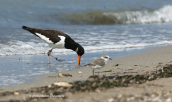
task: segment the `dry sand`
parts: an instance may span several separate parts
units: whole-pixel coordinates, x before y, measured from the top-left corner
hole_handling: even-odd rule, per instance
[[[163,65],[170,64],[172,64],[172,46],[166,46],[164,47],[156,48],[152,50],[148,50],[141,54],[137,54],[126,57],[110,60],[107,65],[102,69],[100,71],[110,70],[114,70],[114,72],[112,73],[106,73],[107,76],[108,75],[112,74],[116,75],[135,74],[140,74],[151,73],[152,71],[156,71],[157,69],[161,69]],[[81,102],[102,101],[112,102],[114,101],[113,97],[121,95],[141,95],[145,93],[161,92],[165,90],[166,91],[172,91],[172,78],[163,78],[153,81],[151,81],[147,83],[140,85],[122,88],[114,88],[101,92],[94,92],[78,93],[74,94],[68,93],[64,94],[69,98],[64,101],[76,102],[76,100]],[[92,69],[88,67],[83,67],[73,71],[66,72],[64,72],[72,75],[72,77],[62,77],[64,78],[54,77],[58,75],[57,74],[47,75],[39,77],[38,77],[36,82],[17,86],[13,87],[4,88],[0,89],[0,92],[9,91],[14,91],[24,89],[28,89],[32,87],[35,87],[49,85],[55,82],[61,81],[70,82],[76,81],[79,80],[87,80],[90,75],[92,75]],[[23,98],[27,96],[28,95],[21,95],[17,96],[12,96],[4,97],[0,98],[0,100],[3,100],[11,98]],[[55,99],[53,98],[49,98],[49,101],[53,101]],[[113,66],[117,64],[119,64],[119,66]],[[82,73],[80,74],[77,72],[81,71]],[[101,75],[106,74],[104,73],[99,74]]]

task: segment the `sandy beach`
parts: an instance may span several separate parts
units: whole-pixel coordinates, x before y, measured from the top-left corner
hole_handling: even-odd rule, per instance
[[[100,70],[101,71],[113,70],[115,72],[108,73],[100,73],[100,75],[104,75],[106,74],[106,76],[111,75],[120,75],[135,74],[133,75],[139,74],[143,74],[155,72],[156,70],[161,69],[164,65],[168,64],[172,64],[172,55],[171,57],[172,51],[172,46],[164,46],[156,48],[150,50],[146,50],[141,54],[136,54],[125,57],[114,59],[109,61],[105,67]],[[118,97],[131,96],[131,97],[136,95],[137,97],[144,96],[143,94],[149,93],[149,94],[157,92],[168,92],[172,91],[171,86],[172,82],[172,78],[162,78],[152,81],[150,81],[146,83],[129,87],[125,87],[113,88],[106,90],[102,91],[90,92],[81,92],[73,94],[71,93],[67,93],[64,95],[68,98],[67,99],[61,100],[58,99],[58,101],[72,102],[76,102],[76,100],[80,102],[96,102],[100,101],[105,102],[112,102],[116,100],[117,101],[115,97]],[[57,77],[57,73],[43,76],[36,78],[36,82],[16,86],[12,87],[2,88],[1,87],[0,92],[11,91],[16,92],[14,91],[21,90],[26,90],[33,87],[38,87],[50,85],[53,83],[61,81],[64,82],[70,82],[84,80],[88,80],[89,76],[93,75],[92,74],[92,69],[88,67],[83,67],[72,71],[63,72],[66,74],[70,74],[73,76],[71,77],[63,77],[61,78]],[[23,100],[30,96],[29,92],[28,94],[12,95],[8,96],[0,97],[0,101],[15,99]],[[56,98],[49,98],[48,101],[51,101],[56,100]],[[169,101],[167,102],[171,102],[172,97],[166,97]],[[119,64],[119,67],[114,65]],[[41,100],[41,102],[43,101],[47,101],[48,100]],[[157,100],[161,100],[159,97]],[[80,71],[83,73],[78,73]],[[168,96],[172,95],[172,94],[168,93],[170,95]]]

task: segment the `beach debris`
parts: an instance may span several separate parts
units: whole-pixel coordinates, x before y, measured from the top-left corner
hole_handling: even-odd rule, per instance
[[[99,76],[97,75],[91,75],[93,76],[89,76],[89,78],[99,78]]]
[[[73,86],[73,85],[66,82],[56,82],[52,85],[55,85],[65,87],[69,87],[69,88]]]
[[[157,66],[154,66],[154,68],[157,68]]]
[[[80,71],[77,72],[80,74],[82,74],[82,72]]]
[[[58,72],[58,77],[70,77],[68,76],[72,77],[73,76],[69,74],[65,74],[60,72],[59,74]]]
[[[118,64],[114,65],[110,66],[112,67],[115,67],[120,65]]]
[[[163,71],[164,73],[163,66],[161,70],[163,74]]]
[[[107,71],[102,71],[105,72],[115,72],[113,70],[109,70]]]
[[[14,95],[19,95],[19,92],[14,92]]]
[[[172,77],[172,64],[168,64],[164,66],[163,67],[163,71],[162,73],[162,69],[157,70],[157,72],[149,72],[149,74],[144,74],[138,75],[140,74],[135,75],[131,75],[113,76],[105,76],[92,80],[76,81],[71,83],[63,82],[57,82],[49,86],[35,87],[28,89],[30,90],[27,90],[15,91],[21,94],[20,95],[24,93],[28,94],[30,93],[35,94],[44,94],[49,96],[52,95],[57,95],[64,96],[65,93],[70,92],[72,93],[77,92],[88,92],[92,91],[96,92],[100,92],[109,88],[118,87],[126,87],[138,84],[146,83],[146,82],[161,78],[165,78]],[[136,95],[137,96],[131,95],[125,95],[121,94],[117,96],[113,96],[113,99],[117,99],[120,101],[121,99],[130,101],[134,102],[138,102],[138,99],[144,100],[148,100],[148,98],[150,102],[151,98],[153,100],[157,98],[158,96],[159,98],[166,100],[161,102],[164,102],[171,101],[172,92],[167,90],[167,91],[153,93],[149,93],[141,94],[140,96]],[[13,95],[14,95],[14,92],[11,92],[7,91],[5,92],[1,92],[0,94],[0,98],[4,96]],[[35,98],[31,97],[25,100],[31,100],[25,102],[33,102],[33,101]],[[35,97],[37,98],[39,102],[39,99],[47,99],[45,98],[41,98]],[[149,84],[147,85],[156,86],[156,84],[155,84]],[[60,99],[64,99],[67,97],[60,97]],[[98,76],[94,75],[96,76],[89,76],[93,78]],[[164,87],[161,85],[157,87]]]

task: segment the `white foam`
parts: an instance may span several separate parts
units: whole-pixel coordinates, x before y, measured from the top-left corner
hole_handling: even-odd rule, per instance
[[[32,55],[43,54],[47,54],[48,50],[52,49],[47,45],[49,44],[45,43],[41,43],[27,42],[17,41],[13,41],[13,46],[12,44],[4,45],[0,44],[0,46],[2,46],[0,50],[0,56],[4,56],[17,55]],[[66,49],[55,49],[52,51],[60,54],[63,53],[66,53]],[[70,50],[69,52],[71,52]]]
[[[113,12],[105,12],[104,15],[112,17],[114,16],[115,19],[117,19],[117,21],[124,23],[129,23],[127,24],[136,23],[143,23],[141,24],[150,23],[157,23],[172,22],[172,7],[171,5],[167,5],[157,10],[153,11],[143,10],[145,11],[129,11]]]
[[[25,45],[19,45],[18,47],[14,48],[10,47],[5,45],[3,49],[2,47],[0,50],[0,54],[1,56],[18,55],[32,55],[43,54],[47,54],[48,49],[51,49],[48,47],[42,47],[44,46],[44,42],[43,44],[38,44],[42,46],[37,46],[37,44]],[[121,49],[132,48],[143,47],[156,45],[171,44],[172,44],[172,41],[163,41],[150,44],[148,43],[135,43],[131,44],[133,43],[128,43],[128,44],[124,41],[122,41],[122,42],[116,45],[115,44],[110,42],[110,43],[107,44],[106,41],[104,45],[102,42],[102,46],[100,43],[100,45],[88,46],[84,46],[84,49],[87,51],[94,51],[115,49]],[[59,54],[63,54],[62,53],[64,54],[67,53],[65,54],[76,53],[70,50],[64,49],[55,49],[54,48],[53,53]],[[135,40],[136,42],[140,40]]]

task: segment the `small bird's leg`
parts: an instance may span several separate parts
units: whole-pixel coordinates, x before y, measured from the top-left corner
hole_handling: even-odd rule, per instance
[[[93,74],[94,77],[94,68],[92,72]]]
[[[99,77],[99,72],[100,70],[99,68],[98,75]]]
[[[56,60],[60,62],[65,61],[60,59],[59,59],[55,57],[52,55],[51,54],[52,50],[53,49],[49,50],[48,55],[48,64],[49,62],[49,56],[51,56],[56,59]]]

